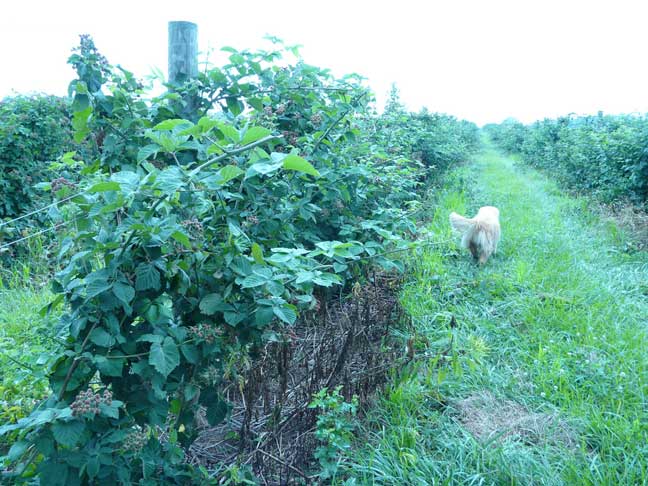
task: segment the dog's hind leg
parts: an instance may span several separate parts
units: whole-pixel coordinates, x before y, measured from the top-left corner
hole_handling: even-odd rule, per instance
[[[476,243],[474,241],[470,240],[468,245],[468,249],[469,249],[474,259],[478,259],[480,256],[480,249]]]

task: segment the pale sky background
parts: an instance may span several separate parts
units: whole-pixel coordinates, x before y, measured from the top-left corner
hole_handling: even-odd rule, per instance
[[[648,112],[648,0],[536,0],[353,1],[328,0],[324,2],[268,0],[226,1],[168,0],[55,1],[3,0],[0,5],[0,97],[35,91],[63,95],[74,74],[65,62],[81,33],[91,33],[99,50],[114,64],[119,64],[141,76],[149,74],[153,66],[167,71],[167,21],[188,20],[199,24],[199,42],[201,51],[229,45],[241,49],[267,47],[262,38],[266,33],[284,39],[288,44],[302,44],[301,53],[306,62],[331,69],[338,75],[355,72],[366,76],[382,110],[391,82],[396,82],[406,107],[415,112],[425,105],[429,110],[444,112],[482,124],[515,117],[525,122],[571,113],[611,113]]]

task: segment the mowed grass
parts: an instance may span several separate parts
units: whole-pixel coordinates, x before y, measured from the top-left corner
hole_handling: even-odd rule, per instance
[[[599,223],[579,200],[566,197],[546,178],[487,148],[467,167],[456,170],[446,191],[441,195],[430,226],[433,239],[452,238],[447,220],[449,211],[472,215],[484,204],[500,207],[503,238],[497,255],[482,268],[475,267],[468,254],[452,244],[423,250],[413,259],[410,278],[401,299],[412,320],[417,359],[395,377],[366,418],[353,451],[343,459],[345,484],[416,485],[454,484],[515,485],[648,485],[648,254],[624,254],[624,235],[618,228]]]

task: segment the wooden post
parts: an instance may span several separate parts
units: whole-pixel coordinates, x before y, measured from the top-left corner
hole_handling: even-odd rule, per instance
[[[198,75],[198,27],[195,23],[184,21],[172,21],[168,23],[168,79],[169,83],[172,87],[179,86]],[[191,120],[195,122],[198,118],[198,99],[194,96],[186,95],[183,99],[182,106],[176,106],[176,110],[178,111],[182,118]]]
[[[168,25],[168,78],[170,83],[175,84],[181,84],[188,80],[197,76],[198,72],[198,61],[197,57],[198,53],[198,27],[195,23],[183,21],[171,21]]]

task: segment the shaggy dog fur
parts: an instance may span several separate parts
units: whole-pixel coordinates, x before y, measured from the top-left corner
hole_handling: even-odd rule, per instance
[[[484,264],[492,254],[496,251],[500,236],[499,210],[495,207],[489,206],[485,206],[480,208],[477,214],[474,218],[466,218],[452,211],[449,217],[450,223],[453,228],[462,234],[462,247],[469,249],[473,257],[478,260],[479,264]]]

